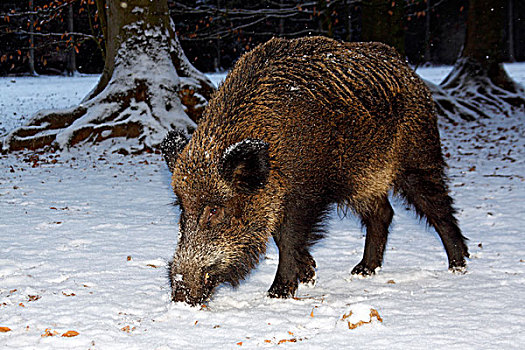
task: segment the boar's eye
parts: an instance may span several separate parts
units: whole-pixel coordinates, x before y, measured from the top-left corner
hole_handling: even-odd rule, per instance
[[[219,223],[223,220],[224,216],[224,208],[219,206],[206,206],[203,213],[203,224],[210,226],[210,225],[214,225]]]
[[[210,207],[208,211],[208,215],[207,220],[209,222],[215,217],[213,216],[217,216],[219,209],[216,207]]]

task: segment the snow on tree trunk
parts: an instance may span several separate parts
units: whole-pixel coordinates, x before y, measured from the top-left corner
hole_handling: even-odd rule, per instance
[[[508,4],[506,0],[470,0],[469,5],[466,41],[462,52],[451,72],[440,85],[428,84],[434,95],[439,114],[450,120],[460,118],[466,120],[474,120],[480,117],[487,117],[492,113],[508,116],[518,114],[525,115],[525,89],[509,77],[502,64],[502,53],[504,49],[504,41],[502,35],[505,25],[505,8]]]
[[[191,65],[184,55],[176,36],[168,11],[167,0],[108,0],[108,20],[107,51],[105,68],[98,84],[80,105],[64,110],[38,112],[26,126],[16,129],[5,137],[2,147],[4,152],[27,148],[36,149],[48,146],[59,149],[65,149],[84,143],[98,143],[105,149],[129,152],[139,152],[157,147],[170,129],[178,128],[189,134],[196,128],[196,123],[213,91],[212,83]]]

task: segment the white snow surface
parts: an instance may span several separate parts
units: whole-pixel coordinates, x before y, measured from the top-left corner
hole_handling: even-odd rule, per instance
[[[197,308],[171,303],[166,266],[176,247],[178,214],[170,187],[170,175],[160,154],[125,156],[115,154],[98,154],[96,147],[76,148],[60,154],[38,154],[23,152],[0,156],[0,261],[0,326],[11,330],[0,334],[0,349],[242,349],[246,348],[371,349],[521,349],[525,343],[525,161],[525,115],[513,119],[494,115],[493,119],[455,125],[440,123],[443,146],[448,160],[451,194],[455,198],[461,228],[468,239],[471,256],[465,276],[448,273],[445,252],[437,235],[395,199],[395,215],[382,270],[370,278],[352,278],[350,271],[361,259],[364,243],[363,233],[356,219],[341,219],[334,210],[328,223],[328,236],[311,249],[318,266],[316,286],[300,286],[295,300],[276,300],[265,297],[279,263],[275,244],[270,243],[266,257],[238,288],[220,286],[206,308]],[[39,109],[65,107],[78,103],[97,81],[93,75],[68,78],[43,76],[34,78],[0,78],[0,134],[20,125]],[[419,68],[418,73],[434,82],[439,82],[451,67]],[[508,72],[520,83],[525,84],[525,63],[507,65]],[[61,337],[68,331],[79,332],[75,337]],[[376,310],[382,320],[370,316],[370,309]],[[223,78],[215,75],[210,78],[215,82]],[[347,323],[358,324],[362,323],[351,330]]]

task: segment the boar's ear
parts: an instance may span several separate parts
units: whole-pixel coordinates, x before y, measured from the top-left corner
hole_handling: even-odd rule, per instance
[[[242,193],[249,194],[260,188],[264,187],[268,178],[270,167],[269,160],[268,143],[260,140],[252,139],[246,139],[233,145],[226,149],[223,155],[219,166],[220,172],[224,179],[231,184],[234,189]]]
[[[176,129],[170,131],[160,145],[160,148],[164,156],[166,162],[170,171],[173,172],[175,162],[178,156],[183,149],[189,141],[186,135],[181,131]]]

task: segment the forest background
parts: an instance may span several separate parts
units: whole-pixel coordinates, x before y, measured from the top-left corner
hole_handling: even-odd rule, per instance
[[[275,36],[292,38],[301,36],[322,35],[346,41],[361,41],[375,35],[366,32],[367,11],[372,12],[376,15],[374,27],[398,37],[391,44],[404,54],[412,65],[431,64],[453,64],[459,55],[465,41],[467,14],[469,8],[467,0],[411,0],[397,1],[316,0],[312,1],[284,0],[263,1],[247,0],[169,0],[168,4],[182,48],[191,63],[198,69],[205,72],[227,70],[245,52]],[[101,73],[104,67],[104,42],[103,29],[98,17],[97,0],[27,0],[23,1],[5,0],[0,5],[0,75],[48,74]],[[505,2],[505,23],[502,33],[502,60],[508,62],[525,61],[525,1],[509,0]],[[376,22],[383,15],[389,18],[390,26],[382,26]]]

